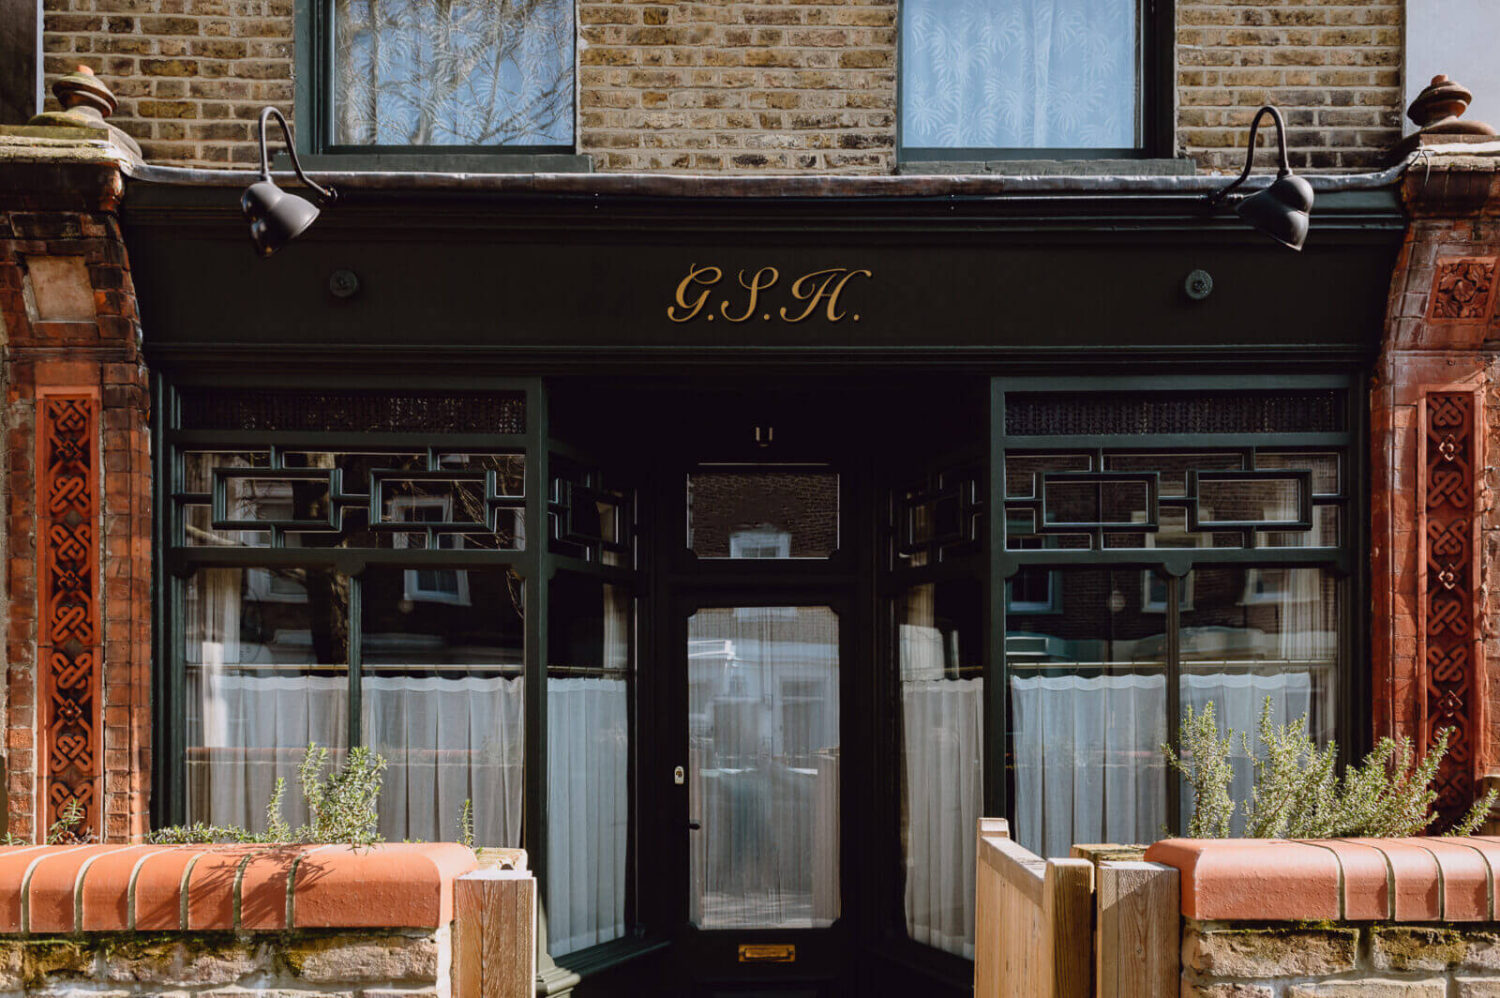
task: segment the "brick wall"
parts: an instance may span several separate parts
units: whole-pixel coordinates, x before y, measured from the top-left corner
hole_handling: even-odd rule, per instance
[[[1400,0],[1178,0],[1178,146],[1205,167],[1236,171],[1242,167],[1249,120],[1259,106],[1272,103],[1285,113],[1293,169],[1368,169],[1385,165],[1389,150],[1400,138],[1403,97],[1401,75],[1403,4]]]
[[[77,836],[122,841],[146,830],[150,759],[150,494],[146,373],[140,359],[134,292],[114,203],[121,180],[112,166],[89,173],[73,190],[84,191],[95,174],[106,177],[106,199],[91,210],[27,199],[24,177],[0,176],[0,322],[6,333],[5,381],[7,594],[9,598],[6,767],[8,832],[25,840],[41,839],[69,799],[84,807]],[[65,188],[73,181],[60,169],[54,175]]]
[[[254,135],[258,110],[267,103],[280,105],[290,117],[293,99],[293,0],[44,0],[44,62],[47,84],[81,64],[92,68],[121,101],[112,121],[138,140],[148,161],[173,164],[219,166],[254,162],[258,157]]]
[[[1500,994],[1500,937],[1493,922],[1460,927],[1387,924],[1343,924],[1325,927],[1201,922],[1186,918],[1183,933],[1183,998],[1450,998],[1490,998]]]
[[[580,146],[601,170],[628,170],[890,172],[894,159],[896,95],[895,62],[896,0],[855,0],[849,3],[807,3],[794,0],[766,0],[753,6],[727,3],[580,3]]]
[[[897,0],[784,0],[676,2],[579,0],[579,147],[600,171],[889,173],[895,165]],[[1178,145],[1207,168],[1239,168],[1249,115],[1262,103],[1273,102],[1288,112],[1295,167],[1364,169],[1383,163],[1385,151],[1399,138],[1402,3],[1398,0],[1178,0]],[[45,0],[45,70],[52,80],[81,62],[93,68],[122,100],[114,120],[139,140],[148,159],[162,163],[209,165],[253,162],[254,113],[267,102],[292,110],[292,0]]]
[[[1500,518],[1492,500],[1500,481],[1493,456],[1499,443],[1494,415],[1500,355],[1493,346],[1500,334],[1500,160],[1438,155],[1430,171],[1417,170],[1407,175],[1403,198],[1414,216],[1393,275],[1386,329],[1371,398],[1372,683],[1375,735],[1410,733],[1422,741],[1439,727],[1457,727],[1460,742],[1439,773],[1440,807],[1454,809],[1474,792],[1474,782],[1500,778],[1500,685],[1491,678],[1500,661],[1500,610],[1496,606],[1492,570],[1500,543]]]

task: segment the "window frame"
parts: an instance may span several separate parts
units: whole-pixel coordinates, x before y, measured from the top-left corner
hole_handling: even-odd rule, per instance
[[[1140,89],[1139,112],[1140,144],[1134,148],[1015,147],[929,147],[907,146],[904,140],[904,77],[901,54],[904,18],[898,9],[895,43],[897,48],[896,157],[898,164],[1044,160],[1087,160],[1176,158],[1176,0],[1136,0],[1141,25],[1138,79]]]
[[[1009,436],[1006,429],[1006,394],[1060,392],[1101,396],[1115,393],[1184,391],[1181,378],[1159,377],[992,378],[990,495],[1006,497],[1006,452],[1033,450],[1050,453],[1119,449],[1294,450],[1337,452],[1341,458],[1339,539],[1336,547],[1259,548],[1249,536],[1245,547],[1050,549],[1007,548],[1008,515],[1004,498],[990,503],[991,569],[995,582],[1003,582],[1025,566],[1132,568],[1165,573],[1167,585],[1164,612],[1170,642],[1179,628],[1181,588],[1194,569],[1221,566],[1326,569],[1336,578],[1339,590],[1338,654],[1331,716],[1342,765],[1358,758],[1368,745],[1368,680],[1359,664],[1367,660],[1368,608],[1366,571],[1368,543],[1367,415],[1361,375],[1358,371],[1345,374],[1204,375],[1193,378],[1191,392],[1268,390],[1343,391],[1342,430],[1333,432],[1267,433],[1257,438],[1242,434],[1125,434],[1105,436]],[[1007,763],[1011,755],[1012,734],[1008,702],[1010,673],[1006,650],[1007,585],[991,585],[989,658],[986,671],[986,730],[994,739],[986,744],[986,795],[993,795],[990,812],[1015,815],[1015,778]],[[1167,656],[1167,740],[1175,745],[1180,728],[1182,664],[1174,651]],[[1166,821],[1174,828],[1180,824],[1180,787],[1177,780],[1168,780]]]
[[[570,132],[571,142],[559,144],[426,145],[344,144],[334,142],[333,76],[335,63],[332,0],[294,0],[294,75],[295,141],[298,154],[346,157],[398,155],[463,159],[488,156],[567,155],[577,153],[579,141],[578,58],[579,25],[576,2],[573,6]]]

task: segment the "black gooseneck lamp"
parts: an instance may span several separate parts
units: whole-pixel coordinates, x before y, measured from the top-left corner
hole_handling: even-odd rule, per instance
[[[337,200],[337,193],[332,187],[324,188],[307,177],[301,168],[287,121],[278,109],[269,106],[262,109],[259,122],[260,180],[248,187],[242,196],[241,205],[246,220],[250,223],[251,237],[257,254],[264,258],[273,254],[282,246],[305,231],[318,217],[321,208],[304,198],[281,190],[272,179],[269,167],[266,132],[268,120],[274,116],[281,128],[287,151],[297,178],[317,194],[319,205],[327,206]]]
[[[1244,170],[1236,180],[1207,196],[1208,205],[1215,208],[1229,198],[1230,193],[1247,179],[1252,169],[1256,148],[1256,132],[1262,117],[1269,114],[1275,125],[1279,149],[1279,167],[1277,179],[1264,189],[1249,195],[1236,195],[1233,200],[1237,214],[1251,225],[1292,249],[1300,251],[1309,229],[1309,216],[1315,194],[1307,179],[1294,175],[1289,165],[1284,122],[1280,112],[1268,104],[1260,108],[1252,120]]]

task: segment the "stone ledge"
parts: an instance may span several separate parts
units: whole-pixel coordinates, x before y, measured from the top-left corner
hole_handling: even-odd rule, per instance
[[[0,934],[148,931],[273,931],[318,928],[392,928],[437,929],[453,919],[453,880],[478,866],[474,852],[460,844],[384,844],[371,847],[275,845],[158,846],[143,845],[31,846],[0,849]]]
[[[1167,839],[1150,846],[1145,859],[1177,868],[1181,874],[1181,913],[1196,920],[1276,921],[1312,920],[1437,922],[1487,922],[1496,920],[1495,884],[1500,866],[1500,837],[1477,836],[1464,838],[1347,839],[1327,840],[1223,840]]]

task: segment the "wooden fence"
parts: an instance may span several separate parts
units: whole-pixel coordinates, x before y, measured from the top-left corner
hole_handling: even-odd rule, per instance
[[[1118,851],[1097,849],[1075,850],[1074,858],[1043,860],[1012,841],[1004,819],[980,819],[976,857],[975,998],[1171,998],[1179,993],[1179,959],[1178,872],[1174,869],[1144,862],[1115,860]]]

